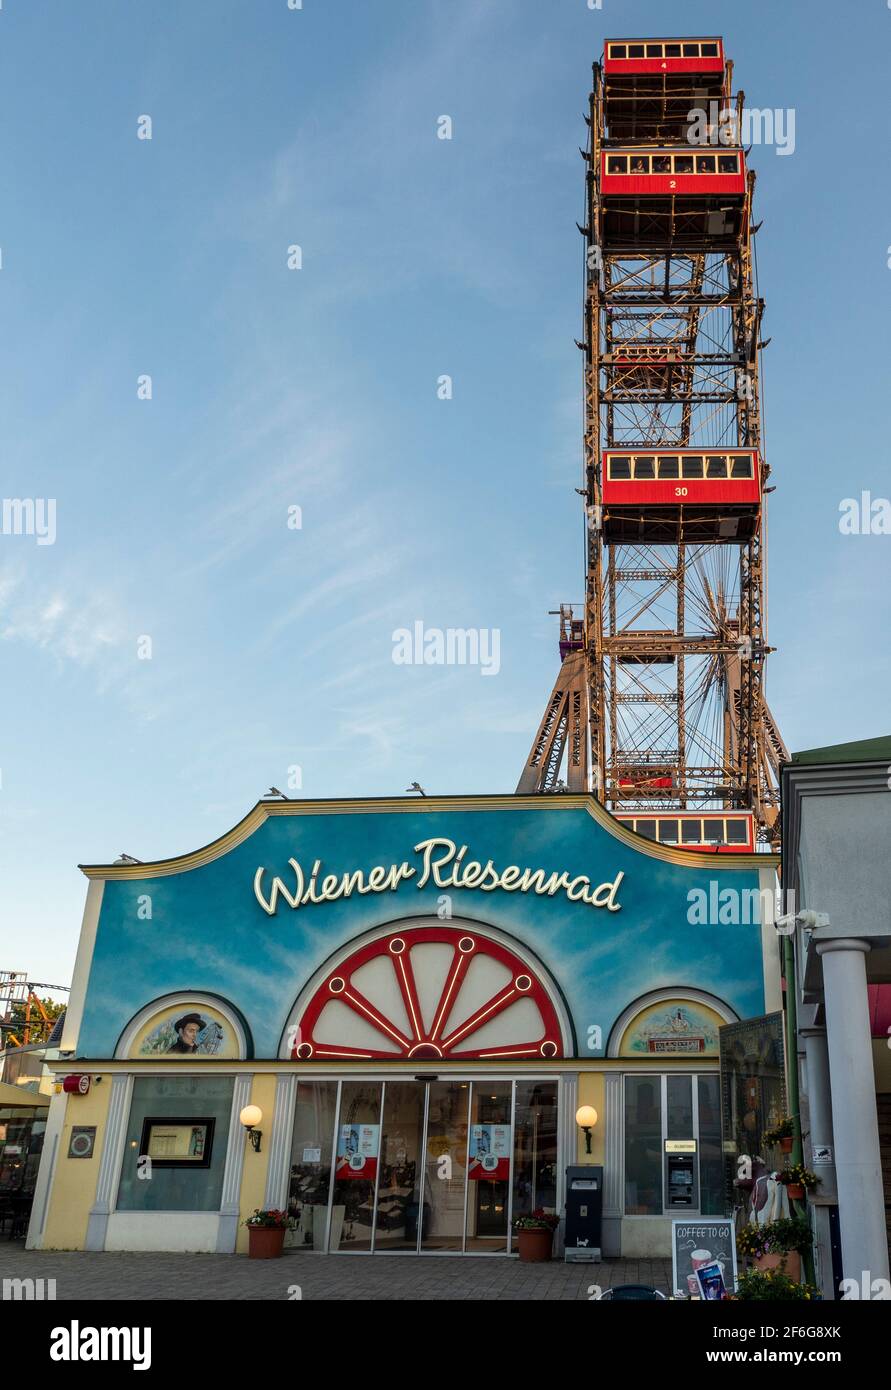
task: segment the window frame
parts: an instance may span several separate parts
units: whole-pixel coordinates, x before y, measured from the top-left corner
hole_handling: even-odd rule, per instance
[[[694,1160],[694,1190],[696,1204],[683,1212],[693,1220],[702,1216],[702,1188],[701,1165],[703,1147],[700,1110],[700,1077],[718,1077],[720,1090],[720,1073],[716,1064],[710,1071],[699,1064],[688,1070],[665,1071],[646,1069],[623,1072],[621,1109],[622,1123],[622,1181],[621,1220],[663,1220],[679,1214],[682,1209],[668,1205],[668,1168],[666,1144],[668,1140],[668,1081],[670,1077],[688,1076],[690,1082],[692,1133],[689,1137],[695,1144],[695,1152],[689,1156]],[[640,1079],[659,1080],[660,1130],[660,1177],[661,1211],[646,1214],[628,1212],[626,1152],[627,1120],[627,1081]]]

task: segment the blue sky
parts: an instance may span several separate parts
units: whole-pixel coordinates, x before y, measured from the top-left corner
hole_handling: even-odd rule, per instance
[[[770,702],[791,749],[888,732],[889,537],[839,535],[841,498],[891,493],[884,439],[891,218],[884,131],[891,11],[877,0],[855,6],[689,3],[676,7],[605,0],[599,12],[579,0],[315,0],[292,12],[284,0],[93,0],[87,5],[5,0],[0,16],[0,397],[4,496],[57,499],[57,543],[0,534],[0,965],[64,983],[71,975],[85,888],[76,863],[179,854],[215,838],[299,763],[305,796],[400,794],[412,779],[441,793],[512,791],[557,667],[551,607],[582,596],[580,353],[582,161],[590,67],[606,35],[722,32],[750,105],[796,109],[796,151],[787,157],[756,147],[759,280],[766,302],[766,450],[774,472],[769,535]],[[501,629],[501,671],[393,665],[391,632],[420,619],[428,625]],[[439,115],[453,117],[453,140],[435,138]],[[152,141],[135,138],[140,114],[153,117]],[[454,377],[453,400],[436,398],[441,373]],[[286,269],[290,244],[303,247],[303,270]],[[141,373],[152,374],[152,401],[136,399]],[[303,530],[287,529],[287,508],[302,507]],[[152,660],[138,660],[139,637],[152,637]]]

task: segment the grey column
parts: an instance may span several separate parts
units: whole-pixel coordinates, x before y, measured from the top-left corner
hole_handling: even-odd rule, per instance
[[[834,1149],[844,1274],[846,1278],[890,1278],[869,1017],[865,959],[870,944],[852,937],[818,943],[817,950],[822,961],[833,1116]]]
[[[111,1093],[104,1134],[95,1201],[89,1215],[84,1249],[91,1251],[104,1250],[109,1216],[116,1199],[123,1155],[133,1078],[126,1073],[113,1073],[111,1081]]]
[[[267,1209],[283,1209],[287,1198],[288,1174],[293,1126],[294,1100],[296,1093],[297,1079],[296,1072],[276,1076],[275,1107],[271,1134],[268,1138],[269,1154],[264,1204]]]
[[[798,1031],[805,1045],[809,1121],[810,1163],[820,1180],[819,1193],[820,1197],[832,1197],[836,1192],[835,1157],[827,1159],[816,1157],[821,1149],[827,1149],[834,1155],[828,1045],[825,1028],[805,1027]]]
[[[623,1126],[622,1098],[623,1092],[623,1076],[616,1072],[608,1072],[605,1076],[604,1116],[602,1122],[605,1127],[603,1210],[602,1233],[602,1251],[605,1256],[618,1256],[621,1252],[621,1230],[624,1205],[623,1194],[624,1169],[622,1148]]]
[[[253,1076],[248,1073],[239,1073],[235,1077],[222,1191],[217,1246],[217,1253],[235,1253],[238,1228],[240,1190],[243,1172],[245,1151],[247,1142],[246,1133],[239,1120],[240,1112],[250,1101]]]

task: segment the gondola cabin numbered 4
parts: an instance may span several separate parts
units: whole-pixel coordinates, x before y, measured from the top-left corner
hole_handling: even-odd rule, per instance
[[[609,76],[656,74],[669,74],[724,73],[725,60],[723,42],[717,37],[679,39],[637,39],[609,40],[605,43],[603,65],[604,73]]]

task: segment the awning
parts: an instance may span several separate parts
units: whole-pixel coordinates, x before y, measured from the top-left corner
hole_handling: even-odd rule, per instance
[[[0,1082],[0,1109],[12,1106],[27,1107],[47,1107],[50,1100],[49,1096],[12,1084]]]

